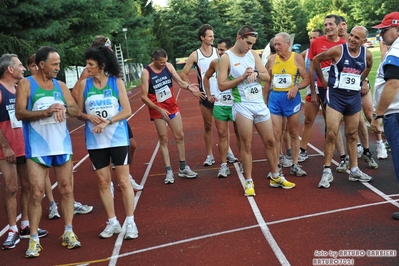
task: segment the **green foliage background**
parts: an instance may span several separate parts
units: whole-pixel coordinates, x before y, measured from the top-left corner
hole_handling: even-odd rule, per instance
[[[373,31],[370,27],[380,22],[384,15],[399,9],[399,0],[387,0],[382,2],[378,0],[251,0],[167,0],[167,7],[154,6],[150,0],[4,0],[0,0],[0,53],[16,53],[25,64],[27,56],[35,52],[40,46],[49,45],[58,49],[64,66],[75,65],[84,65],[83,54],[95,36],[100,34],[109,36],[114,44],[121,44],[126,59],[127,54],[125,36],[121,28],[128,28],[127,41],[129,53],[132,62],[149,64],[151,51],[159,47],[163,48],[168,52],[170,61],[175,62],[175,58],[186,57],[200,45],[197,35],[197,28],[206,22],[214,27],[215,44],[219,38],[228,37],[235,41],[237,30],[245,24],[253,25],[260,35],[253,49],[262,49],[275,34],[282,31],[296,34],[295,43],[308,44],[308,32],[317,27],[322,28],[325,14],[335,13],[346,17],[350,28],[356,25],[363,25]]]

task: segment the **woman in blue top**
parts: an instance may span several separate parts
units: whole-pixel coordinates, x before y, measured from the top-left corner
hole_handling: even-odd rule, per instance
[[[131,114],[131,110],[124,83],[119,77],[120,71],[116,56],[112,51],[105,46],[99,47],[91,47],[85,52],[86,68],[90,77],[82,81],[79,88],[78,101],[78,105],[82,112],[81,119],[86,121],[85,134],[86,145],[93,165],[97,175],[100,195],[103,204],[108,217],[107,227],[99,234],[100,238],[109,238],[114,234],[120,233],[122,228],[116,217],[114,207],[114,202],[111,194],[110,185],[111,180],[110,165],[111,159],[115,166],[119,185],[121,189],[126,215],[126,228],[125,239],[132,239],[138,237],[138,231],[133,219],[134,203],[134,193],[129,180],[129,146],[128,125],[126,120]]]

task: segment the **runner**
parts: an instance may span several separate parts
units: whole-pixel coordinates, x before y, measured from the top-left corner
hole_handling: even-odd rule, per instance
[[[340,123],[343,115],[345,124],[345,134],[347,142],[347,147],[349,155],[350,168],[349,181],[356,181],[365,182],[372,181],[372,178],[360,170],[357,165],[357,151],[356,147],[358,126],[361,107],[361,96],[360,91],[363,86],[367,86],[365,79],[368,75],[372,66],[372,54],[363,45],[367,40],[368,30],[361,26],[357,26],[352,29],[349,37],[348,44],[339,45],[319,54],[313,58],[314,67],[318,76],[319,80],[325,89],[328,89],[326,95],[327,104],[326,109],[326,123],[327,129],[324,150],[325,157],[323,173],[318,186],[321,188],[328,188],[333,180],[333,176],[331,170],[331,163],[333,155],[334,147],[339,130]],[[330,68],[328,80],[326,80],[320,65],[321,61],[329,61],[332,60],[332,64]]]
[[[301,55],[289,50],[290,44],[290,34],[283,32],[276,34],[274,41],[274,46],[276,51],[276,55],[271,56],[266,64],[266,68],[269,72],[271,80],[265,83],[265,92],[268,105],[271,115],[273,125],[277,151],[281,151],[281,138],[284,126],[284,119],[287,118],[287,128],[291,137],[292,155],[292,165],[290,171],[290,175],[303,176],[307,176],[306,172],[302,170],[298,163],[300,142],[299,141],[298,130],[300,117],[301,103],[301,98],[299,90],[309,85],[309,78],[306,71],[305,63]],[[303,79],[299,83],[299,75]],[[280,159],[285,155],[280,154]]]
[[[233,121],[234,128],[238,149],[240,149],[240,141],[235,122],[233,120],[232,114],[233,96],[231,90],[227,90],[223,92],[220,91],[217,86],[217,77],[219,58],[212,60],[209,67],[204,76],[204,87],[207,95],[211,95],[207,99],[214,104],[213,113],[214,118],[219,140],[218,144],[218,148],[222,163],[218,172],[217,177],[221,177],[224,178],[231,174],[228,167],[227,162],[233,163],[239,161],[229,150],[230,139],[229,126],[228,122]],[[231,39],[225,38],[218,41],[218,51],[220,57],[233,45]],[[213,77],[215,73],[216,77]]]
[[[233,113],[233,118],[236,122],[238,131],[241,139],[241,148],[240,152],[244,169],[245,187],[244,196],[256,196],[252,176],[252,144],[253,128],[254,125],[263,141],[265,154],[272,173],[270,182],[270,186],[288,189],[295,187],[295,184],[288,181],[283,176],[279,174],[277,154],[273,132],[273,128],[269,110],[265,104],[262,91],[262,87],[257,80],[269,81],[270,77],[263,64],[259,56],[252,48],[257,39],[258,34],[253,27],[247,25],[242,27],[237,33],[236,44],[222,56],[219,64],[218,85],[221,92],[231,89],[234,96]]]
[[[181,79],[189,83],[190,81],[188,75],[192,67],[194,66],[197,76],[200,91],[203,92],[204,96],[200,97],[200,108],[204,124],[204,138],[207,155],[206,159],[203,164],[205,166],[210,166],[215,163],[212,148],[212,117],[213,105],[206,96],[203,82],[203,78],[212,60],[217,58],[218,54],[216,48],[212,47],[214,39],[213,27],[208,24],[203,24],[198,31],[198,37],[201,42],[201,46],[197,50],[192,52],[188,58],[186,63],[181,73]]]
[[[189,179],[198,177],[198,174],[191,169],[186,163],[184,137],[182,121],[175,96],[172,84],[172,79],[176,81],[180,86],[190,91],[194,90],[198,91],[198,86],[195,84],[190,84],[182,80],[178,75],[173,65],[167,62],[168,57],[165,50],[160,48],[152,52],[152,63],[147,66],[143,71],[141,76],[142,86],[142,101],[148,106],[151,120],[153,120],[158,134],[160,145],[160,151],[164,161],[166,169],[166,177],[164,181],[165,184],[174,184],[174,176],[170,161],[168,146],[167,126],[168,124],[174,135],[179,155],[179,170],[178,175]]]

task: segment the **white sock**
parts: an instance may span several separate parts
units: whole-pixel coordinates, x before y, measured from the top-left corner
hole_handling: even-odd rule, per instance
[[[10,226],[10,230],[15,231],[13,232],[18,232],[18,228],[17,225],[12,225],[14,226]]]
[[[134,216],[127,216],[126,218],[126,222],[129,223],[134,223]]]
[[[108,219],[109,223],[114,224],[112,223],[117,223],[117,219],[116,216]]]
[[[23,229],[30,225],[29,220],[25,220],[21,221],[21,228]]]

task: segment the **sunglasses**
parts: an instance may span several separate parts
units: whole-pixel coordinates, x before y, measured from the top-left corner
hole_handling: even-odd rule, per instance
[[[241,35],[243,37],[249,35],[247,36],[251,36],[257,38],[258,36],[258,32],[247,32]]]
[[[381,29],[380,34],[384,34],[385,33],[392,28],[396,28],[391,26],[389,27],[388,27]]]

